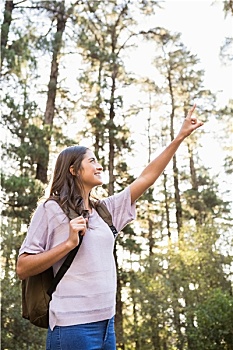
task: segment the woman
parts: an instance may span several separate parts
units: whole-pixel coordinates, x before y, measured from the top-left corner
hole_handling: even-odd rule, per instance
[[[116,274],[113,254],[114,238],[110,229],[97,213],[90,198],[90,193],[93,188],[102,184],[102,167],[97,161],[93,152],[85,147],[73,146],[62,151],[58,157],[54,172],[54,176],[49,197],[45,203],[39,205],[34,214],[26,238],[21,247],[17,264],[17,273],[20,279],[37,274],[52,266],[56,274],[65,257],[79,242],[79,232],[85,236],[81,246],[71,266],[58,285],[50,303],[49,322],[46,350],[68,349],[75,350],[116,350],[114,324],[116,285]],[[139,177],[125,189],[121,192],[103,200],[112,216],[114,225],[118,231],[135,218],[135,202],[156,180],[165,168],[184,139],[203,124],[193,116],[194,106],[187,115],[177,136],[165,150],[145,168]],[[70,208],[74,209],[80,215],[74,219],[70,221],[64,212]],[[84,218],[81,214],[84,209],[89,211],[89,218]]]

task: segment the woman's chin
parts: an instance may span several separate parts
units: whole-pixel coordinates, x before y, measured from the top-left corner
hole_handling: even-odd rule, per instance
[[[103,180],[101,179],[95,181],[95,186],[99,186],[103,185]]]

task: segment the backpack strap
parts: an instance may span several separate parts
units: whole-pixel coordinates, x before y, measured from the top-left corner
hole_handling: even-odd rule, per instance
[[[118,232],[114,225],[113,226],[112,216],[111,214],[104,203],[102,201],[98,200],[94,201],[91,201],[92,204],[99,215],[107,224],[110,228],[114,236],[114,238],[117,236]],[[73,209],[69,207],[68,212],[68,213],[65,211],[66,214],[69,218],[71,220],[77,217],[79,215]],[[87,210],[83,210],[84,213]]]
[[[112,231],[114,238],[117,236],[118,232],[114,225],[113,226],[112,217],[105,204],[99,200],[97,200],[97,201],[93,203],[95,208],[95,209],[99,215],[108,225]]]
[[[54,291],[55,291],[58,284],[71,265],[82,243],[83,238],[83,234],[82,236],[80,232],[79,235],[79,243],[74,249],[69,252],[66,258],[63,263],[60,267],[57,273],[54,277],[52,281],[51,285],[48,290],[47,293],[50,297],[50,299],[52,295]],[[71,220],[77,217],[78,215],[73,209],[69,208],[69,214],[66,213],[66,214],[69,218]]]
[[[79,244],[74,249],[69,252],[65,260],[59,269],[53,280],[51,285],[47,292],[47,294],[51,297],[54,291],[55,291],[58,284],[64,275],[71,265],[82,243],[83,237],[80,232],[79,235]],[[118,233],[118,232],[113,224],[112,219],[112,217],[105,204],[98,200],[97,201],[93,203],[95,208],[95,209],[99,215],[108,225],[112,231],[114,238],[115,238]],[[79,215],[71,208],[69,208],[69,219],[71,220],[77,217]]]
[[[83,234],[82,236],[80,232],[79,235],[79,244],[74,249],[69,252],[65,260],[59,269],[53,280],[51,285],[47,292],[47,294],[51,297],[53,292],[55,291],[57,286],[60,281],[71,265],[82,243],[83,238]]]

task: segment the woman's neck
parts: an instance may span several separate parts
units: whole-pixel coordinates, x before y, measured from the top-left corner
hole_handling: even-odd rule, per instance
[[[91,211],[92,207],[91,209],[90,196],[90,195],[88,192],[88,195],[84,194],[83,197],[84,205],[85,209]]]

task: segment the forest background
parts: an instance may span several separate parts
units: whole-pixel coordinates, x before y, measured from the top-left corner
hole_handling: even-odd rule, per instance
[[[207,124],[186,140],[154,186],[141,197],[137,204],[138,219],[120,233],[114,250],[118,275],[116,329],[118,350],[233,350],[232,245],[231,201],[232,193],[232,119],[233,101],[229,98],[223,106],[218,104],[220,93],[204,87],[205,71],[199,58],[183,43],[181,34],[156,24],[155,16],[166,3],[158,0],[53,1],[12,0],[1,4],[1,142],[2,146],[1,189],[1,245],[1,281],[2,299],[1,322],[1,346],[2,350],[44,349],[46,331],[33,326],[21,318],[21,283],[15,273],[16,260],[32,214],[50,179],[54,160],[62,148],[74,144],[85,144],[93,149],[104,168],[105,185],[97,191],[98,196],[110,195],[119,191],[132,181],[149,161],[174,138],[188,109],[195,102],[197,106],[196,115]],[[224,65],[232,64],[232,37],[225,37],[218,53]],[[219,159],[215,149],[210,143],[211,138],[218,144],[222,161],[218,173],[206,164],[204,157],[207,147],[209,158]],[[221,1],[221,9],[227,18],[233,18],[233,0]],[[145,47],[145,56],[138,57],[138,47]],[[134,63],[140,59],[139,71],[133,71]],[[214,40],[210,32],[209,41]]]

